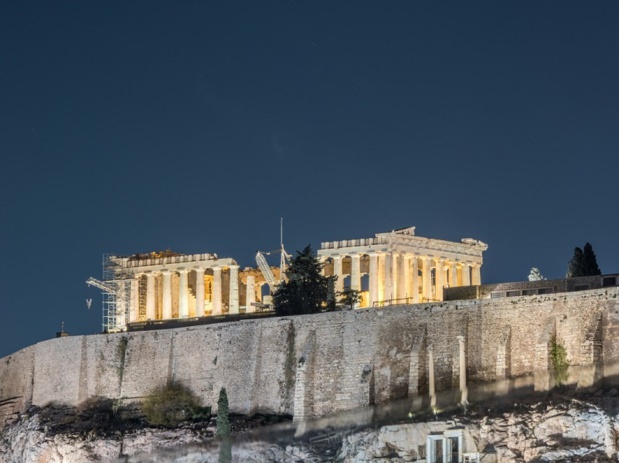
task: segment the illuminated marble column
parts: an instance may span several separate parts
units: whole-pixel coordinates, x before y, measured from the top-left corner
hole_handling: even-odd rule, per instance
[[[477,263],[475,263],[474,265],[473,263],[472,274],[472,285],[481,285],[481,273],[480,271],[481,265]]]
[[[413,295],[412,290],[411,258],[411,254],[404,254],[402,257],[402,262],[403,266],[402,270],[403,280],[403,297],[407,299],[406,303],[411,303]]]
[[[385,255],[384,262],[384,273],[385,287],[384,300],[390,300],[394,298],[393,293],[393,280],[392,276],[393,272],[393,252],[389,252]]]
[[[179,318],[188,318],[188,275],[189,269],[178,269],[179,275]]]
[[[427,347],[428,355],[428,370],[429,390],[429,394],[431,401],[431,406],[433,409],[436,405],[436,399],[435,380],[434,363],[433,350],[433,346],[431,345]]]
[[[162,319],[166,320],[172,318],[172,297],[171,276],[172,272],[167,270],[161,272],[162,274],[163,285],[162,286]]]
[[[449,285],[450,283],[450,287],[457,287],[457,266],[456,262],[451,262],[449,268],[450,280]]]
[[[377,301],[385,301],[385,264],[386,256],[382,253],[378,253],[377,256],[378,269],[377,276]]]
[[[393,299],[398,299],[399,289],[400,291],[399,284],[399,267],[400,255],[392,251],[391,256],[391,282],[392,286],[391,297]]]
[[[467,391],[466,368],[465,343],[465,336],[458,336],[459,348],[459,384],[461,395],[461,404],[467,404]]]
[[[338,292],[342,291],[344,287],[344,278],[342,266],[342,256],[333,256],[333,266],[334,270],[333,273],[338,277],[335,283],[335,291]]]
[[[432,298],[432,292],[431,269],[431,258],[426,256],[422,256],[421,258],[423,262],[423,276],[422,274],[423,282],[423,289],[422,289],[424,301],[422,302],[429,302]]]
[[[412,293],[413,303],[419,303],[419,293],[418,270],[419,272],[418,263],[418,255],[412,255],[411,270],[412,275],[411,276]]]
[[[377,253],[370,253],[369,256],[369,306],[371,307],[378,299],[378,257]]]
[[[196,296],[196,317],[203,317],[205,313],[205,291],[204,278],[205,268],[201,267],[195,267],[196,281],[196,288],[195,292]]]
[[[443,282],[444,274],[444,259],[440,258],[434,258],[435,266],[435,300],[442,301],[443,299],[443,292],[444,280]]]
[[[146,320],[155,320],[155,274],[149,271],[146,275],[147,279],[146,302]]]
[[[212,297],[212,315],[221,315],[222,311],[222,290],[221,267],[213,267],[213,274]]]
[[[255,307],[252,303],[256,302],[255,281],[255,277],[252,275],[248,275],[246,283],[246,313],[250,313],[255,312]]]
[[[470,286],[471,282],[470,264],[463,264],[462,267],[462,285],[465,286]]]
[[[351,274],[350,289],[360,291],[361,289],[361,281],[360,254],[355,254],[351,256]]]
[[[131,297],[129,317],[129,322],[134,322],[139,320],[139,296],[140,278],[142,274],[137,274],[131,281]]]
[[[238,284],[239,280],[238,275],[239,265],[230,265],[229,268],[229,279],[230,277],[229,286],[229,314],[239,314],[239,295]]]

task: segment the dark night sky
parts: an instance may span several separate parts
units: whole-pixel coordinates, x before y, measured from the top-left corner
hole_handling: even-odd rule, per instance
[[[616,1],[473,2],[267,1],[183,2],[133,1],[4,1],[0,3],[0,206],[1,356],[53,336],[63,322],[72,335],[101,331],[100,293],[83,282],[90,276],[101,277],[102,253],[129,254],[169,248],[184,253],[213,252],[251,266],[256,249],[271,250],[279,245],[279,217],[285,217],[285,244],[289,251],[331,240],[366,237],[398,227],[417,226],[417,235],[452,240],[470,236],[489,244],[482,273],[484,282],[524,280],[533,265],[549,278],[562,278],[574,248],[591,241],[603,273],[618,272],[617,170],[619,147],[619,5]],[[93,298],[93,309],[86,310],[85,298]]]

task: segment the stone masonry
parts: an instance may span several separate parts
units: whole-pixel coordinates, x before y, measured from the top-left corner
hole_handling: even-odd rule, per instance
[[[76,405],[94,396],[130,401],[144,398],[157,386],[171,380],[183,382],[215,409],[220,388],[227,388],[231,412],[249,414],[255,412],[292,414],[298,419],[322,416],[336,412],[426,393],[428,389],[428,351],[432,348],[437,391],[459,387],[460,350],[459,335],[464,337],[466,375],[468,382],[482,382],[537,373],[544,374],[551,368],[550,351],[554,343],[564,346],[570,365],[598,365],[619,361],[619,287],[586,291],[496,299],[470,300],[364,309],[291,317],[271,318],[165,330],[56,338],[28,347],[0,360],[0,421],[33,405],[42,406],[52,402]]]

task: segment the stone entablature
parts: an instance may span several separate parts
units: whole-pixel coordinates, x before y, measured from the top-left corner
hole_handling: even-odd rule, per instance
[[[351,289],[360,290],[363,296],[362,307],[392,303],[396,301],[417,303],[443,300],[443,288],[481,284],[481,266],[483,262],[483,252],[489,247],[480,241],[469,238],[462,239],[460,243],[415,236],[415,226],[385,233],[378,233],[372,238],[322,242],[318,255],[324,265],[324,274],[329,275],[337,275],[336,291],[343,290],[346,278],[350,278],[349,285]],[[362,282],[364,275],[368,275],[368,282]]]

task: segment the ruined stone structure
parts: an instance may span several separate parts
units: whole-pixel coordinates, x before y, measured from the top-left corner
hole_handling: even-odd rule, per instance
[[[110,268],[110,276],[120,288],[116,298],[120,312],[127,312],[127,323],[150,320],[180,319],[224,314],[238,314],[241,309],[247,314],[256,310],[254,303],[262,300],[262,287],[267,283],[259,270],[248,268],[241,271],[235,260],[230,258],[220,258],[216,255],[207,253],[186,255],[165,251],[159,253],[139,254],[131,256],[110,256],[105,264]],[[279,277],[279,269],[275,268],[271,270]]]
[[[431,387],[438,391],[462,387],[462,382],[480,382],[535,374],[539,379],[537,386],[543,387],[552,368],[551,349],[557,344],[565,348],[569,365],[591,367],[591,375],[585,382],[594,380],[619,358],[619,287],[610,287],[576,292],[494,299],[471,300],[375,308],[188,327],[180,329],[57,338],[28,347],[0,360],[0,415],[9,416],[33,405],[43,406],[51,401],[75,405],[91,397],[100,396],[126,401],[137,400],[146,396],[157,386],[171,380],[181,381],[198,394],[206,405],[216,406],[219,390],[224,386],[228,392],[231,413],[263,412],[292,414],[298,419],[327,415],[335,412],[427,393]]]
[[[335,291],[342,291],[346,284],[353,290],[362,291],[361,308],[382,305],[443,301],[443,287],[457,287],[481,284],[481,268],[483,261],[482,253],[487,249],[487,245],[477,240],[467,238],[458,243],[415,236],[415,226],[385,233],[378,233],[372,238],[326,242],[322,243],[317,255],[324,263],[324,271],[326,275],[337,275]]]

